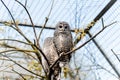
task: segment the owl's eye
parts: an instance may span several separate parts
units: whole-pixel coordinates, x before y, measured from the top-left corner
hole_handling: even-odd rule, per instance
[[[59,28],[62,28],[62,26],[59,26]]]
[[[67,26],[65,26],[65,29],[67,29]]]

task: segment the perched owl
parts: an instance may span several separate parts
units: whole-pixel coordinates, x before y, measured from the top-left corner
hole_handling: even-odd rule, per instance
[[[61,54],[62,53],[64,52],[65,53],[69,52],[73,47],[73,44],[72,37],[69,24],[66,22],[59,22],[56,26],[55,33],[54,31],[54,35],[53,37],[49,37],[45,39],[43,47],[43,51],[45,55],[48,60],[50,65],[52,65],[58,58]],[[71,55],[65,55],[67,56],[63,56],[59,59],[61,60],[54,66],[52,70],[53,70],[53,73],[55,77],[59,75],[57,74],[61,71],[60,69],[59,62],[68,62],[70,61]],[[44,65],[44,69],[45,67],[46,73],[49,69],[49,67],[44,59],[43,57],[42,62]],[[52,80],[58,80],[56,79],[52,78],[54,79]]]
[[[54,38],[53,36],[54,39],[53,40],[56,50],[58,54],[59,55],[64,52],[65,53],[69,52],[73,47],[72,34],[71,33],[69,24],[66,22],[59,22],[56,26],[56,28],[54,34]],[[69,62],[71,57],[71,55],[65,55],[67,56],[63,56],[60,60],[60,61],[65,62]]]

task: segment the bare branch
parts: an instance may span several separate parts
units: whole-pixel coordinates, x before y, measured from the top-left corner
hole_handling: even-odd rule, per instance
[[[31,16],[29,12],[26,7],[26,6],[23,5],[20,1],[16,0],[15,1],[17,2],[24,8],[28,15],[32,25],[35,36],[35,37],[37,41],[37,36],[36,32],[33,21],[32,20]]]
[[[16,73],[20,76],[21,76],[23,80],[26,80],[23,75],[13,69],[11,70]]]
[[[19,40],[11,39],[0,39],[0,41],[13,41],[21,43],[28,45],[33,45],[30,43],[24,42]]]
[[[26,39],[26,41],[30,43],[31,45],[32,43],[22,32],[19,28],[16,28],[11,25],[10,26],[10,27],[17,31],[20,35]]]
[[[10,65],[5,68],[1,70],[0,71],[0,72],[5,71],[5,70],[10,68],[16,64],[11,64],[13,65]]]
[[[36,52],[32,50],[25,50],[21,49],[15,50],[17,49],[11,49],[13,50],[9,50],[1,51],[0,54],[2,53],[11,52],[17,51],[22,52]]]
[[[103,18],[101,19],[102,23],[102,27],[104,28],[104,23]]]
[[[1,1],[5,7],[8,11],[12,19],[15,26],[16,28],[17,26],[17,25],[13,16],[12,15],[12,14],[8,8],[3,1],[4,0],[1,0]]]
[[[112,48],[111,50],[118,60],[120,63],[120,59],[113,50]]]
[[[38,38],[38,42],[42,33],[43,31],[43,30],[45,27],[48,21],[48,19],[52,11],[53,6],[54,2],[54,0],[53,0],[50,11],[48,14],[48,16],[47,16],[44,24],[40,32]]]
[[[50,66],[50,69],[52,69],[62,56],[64,56],[72,54],[72,53],[86,45],[88,43],[98,35],[104,30],[108,27],[117,22],[114,22],[106,26],[95,35],[92,37],[87,41],[78,47],[62,55]]]
[[[29,43],[31,41],[29,40],[28,39],[22,32],[17,25],[14,18],[12,14],[8,8],[2,0],[1,1],[5,7],[8,11],[12,19],[15,26],[14,28],[11,24],[10,27],[11,27],[21,34]],[[15,27],[16,27],[16,28],[15,29]]]
[[[27,0],[25,0],[25,8],[27,5]]]
[[[47,16],[44,24],[40,32],[38,38],[38,42],[39,40],[41,35],[48,21],[48,20]]]
[[[2,55],[5,57],[6,57],[11,61],[20,67],[29,72],[33,74],[42,78],[44,78],[44,76],[42,76],[31,71],[24,67],[20,64],[8,57],[8,56],[1,54]]]
[[[51,13],[53,8],[54,0],[52,2],[52,4],[48,15],[48,19]]]
[[[10,27],[11,27],[17,31],[26,39],[29,44],[31,44],[31,46],[36,52],[35,53],[41,65],[41,57],[38,51],[38,49],[37,51],[34,45],[23,33],[19,30],[15,28],[11,25]]]
[[[46,61],[49,66],[50,66],[50,65],[47,58],[46,57],[43,51],[34,44],[34,45],[40,52]]]
[[[11,27],[21,34],[30,44],[32,42],[29,40],[28,39],[22,32],[18,27],[12,14],[8,8],[2,0],[1,1],[5,7],[8,11],[12,19],[15,26],[14,28],[11,24],[10,27]],[[16,27],[16,28],[15,29],[15,27]]]
[[[117,76],[110,71],[105,68],[99,64],[96,65],[100,67],[100,69],[102,69],[106,71],[111,74],[117,78],[119,78]]]

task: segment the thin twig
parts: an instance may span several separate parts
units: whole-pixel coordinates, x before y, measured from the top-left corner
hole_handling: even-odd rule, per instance
[[[22,32],[19,28],[16,28],[11,25],[10,26],[10,27],[17,31],[20,35],[26,39],[26,41],[30,43],[31,45],[32,43]]]
[[[26,80],[26,78],[24,78],[24,76],[18,72],[13,69],[11,70],[16,73],[20,76],[21,76],[23,80]]]
[[[37,51],[34,45],[23,33],[19,30],[15,28],[11,25],[9,26],[11,27],[21,34],[27,41],[27,42],[31,44],[31,46],[36,52],[35,53],[38,59],[40,64],[41,64],[41,57],[39,53]]]
[[[95,65],[98,66],[102,69],[106,71],[111,74],[117,78],[119,78],[117,76],[105,68],[99,64]]]
[[[44,24],[40,32],[38,37],[38,41],[39,41],[42,33],[48,21],[48,20],[47,16]]]
[[[8,56],[1,54],[2,55],[5,57],[6,57],[11,61],[20,67],[29,72],[33,74],[42,78],[44,78],[44,76],[42,76],[31,71],[24,67],[20,64],[8,57]]]
[[[35,36],[38,46],[37,44],[38,47],[39,43],[37,39],[37,36],[35,28],[31,17],[27,9],[22,3],[17,0],[14,0],[17,2],[25,9],[28,15],[32,25]],[[42,64],[41,61],[41,57],[39,53],[37,52],[35,53],[38,59],[40,64]],[[34,50],[36,50],[36,48],[32,45],[31,45]],[[27,42],[32,43],[30,41]]]
[[[24,42],[19,40],[11,39],[0,39],[0,41],[13,41],[26,44],[27,45],[33,45],[30,43]]]
[[[22,32],[17,25],[14,18],[12,14],[8,8],[2,0],[1,1],[5,7],[8,11],[12,19],[15,26],[14,28],[11,24],[10,27],[11,27],[21,34],[30,44],[31,42]],[[15,27],[16,27],[16,28],[15,29]]]
[[[8,11],[12,19],[15,26],[16,28],[17,26],[17,25],[13,16],[12,15],[12,14],[8,8],[3,1],[4,0],[1,0],[1,1],[5,7]]]
[[[48,19],[52,11],[53,6],[54,2],[54,0],[53,0],[50,10],[50,12],[49,12],[47,17],[46,18],[45,22],[40,32],[38,37],[38,41],[39,41],[42,33],[48,21]]]
[[[51,13],[53,8],[54,0],[52,2],[52,3],[49,14],[48,15],[48,19]]]
[[[35,45],[34,45],[40,52],[46,61],[49,66],[50,66],[50,65],[47,58],[42,50]]]
[[[25,8],[27,5],[27,0],[25,0]]]
[[[10,65],[5,68],[1,70],[0,71],[1,72],[11,68],[11,67],[15,65],[16,64],[11,64],[13,65]]]
[[[118,60],[120,63],[120,59],[113,50],[112,48],[111,50]]]
[[[108,25],[103,28],[102,27],[102,31],[101,29],[97,34],[92,37],[87,41],[78,47],[62,55],[50,66],[50,69],[52,69],[62,56],[64,56],[72,54],[72,53],[86,45],[88,43],[98,35],[104,30],[108,27],[115,23],[116,23],[116,21]]]
[[[10,50],[1,51],[0,54],[2,53],[11,52],[17,51],[22,52],[34,52],[36,51],[26,50],[21,50],[23,49],[19,50],[14,49]]]
[[[27,42],[31,44],[33,43],[23,34],[23,33],[19,28],[16,23],[15,20],[7,6],[6,6],[2,0],[1,0],[3,4],[6,8],[11,16],[14,24],[15,26],[14,28],[11,23],[10,27],[13,28],[15,30],[26,39]],[[37,52],[35,53],[41,65],[41,61],[40,54]],[[30,46],[35,50],[37,49],[32,45]],[[33,23],[32,26],[34,27]],[[11,51],[13,51],[12,49]],[[18,2],[19,2],[20,1],[18,1]],[[32,20],[32,19],[31,18],[31,20]],[[37,37],[36,36],[36,38],[37,38]],[[15,50],[14,49],[14,51],[15,51]],[[16,1],[17,1],[17,0],[16,0]]]
[[[104,27],[104,23],[103,18],[101,19],[102,23],[102,27]]]
[[[38,59],[40,64],[41,64],[41,61],[40,54],[39,54],[34,46],[34,45],[23,33],[19,30],[15,28],[11,25],[10,27],[11,27],[17,31],[26,39],[28,43],[30,43],[32,48],[36,51],[35,53]]]
[[[35,36],[35,37],[37,41],[37,36],[36,32],[33,21],[32,20],[31,16],[29,12],[26,7],[26,6],[23,5],[20,1],[16,0],[15,1],[17,2],[24,8],[28,15],[32,25]]]

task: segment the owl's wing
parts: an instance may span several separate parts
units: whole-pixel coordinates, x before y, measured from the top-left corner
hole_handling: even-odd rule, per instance
[[[50,65],[54,63],[54,62],[58,57],[58,53],[57,55],[56,49],[53,42],[53,37],[49,37],[45,39],[43,46],[43,51],[50,64]],[[42,63],[46,71],[50,70],[49,69],[49,67],[45,59],[44,58],[43,56],[42,59]]]

